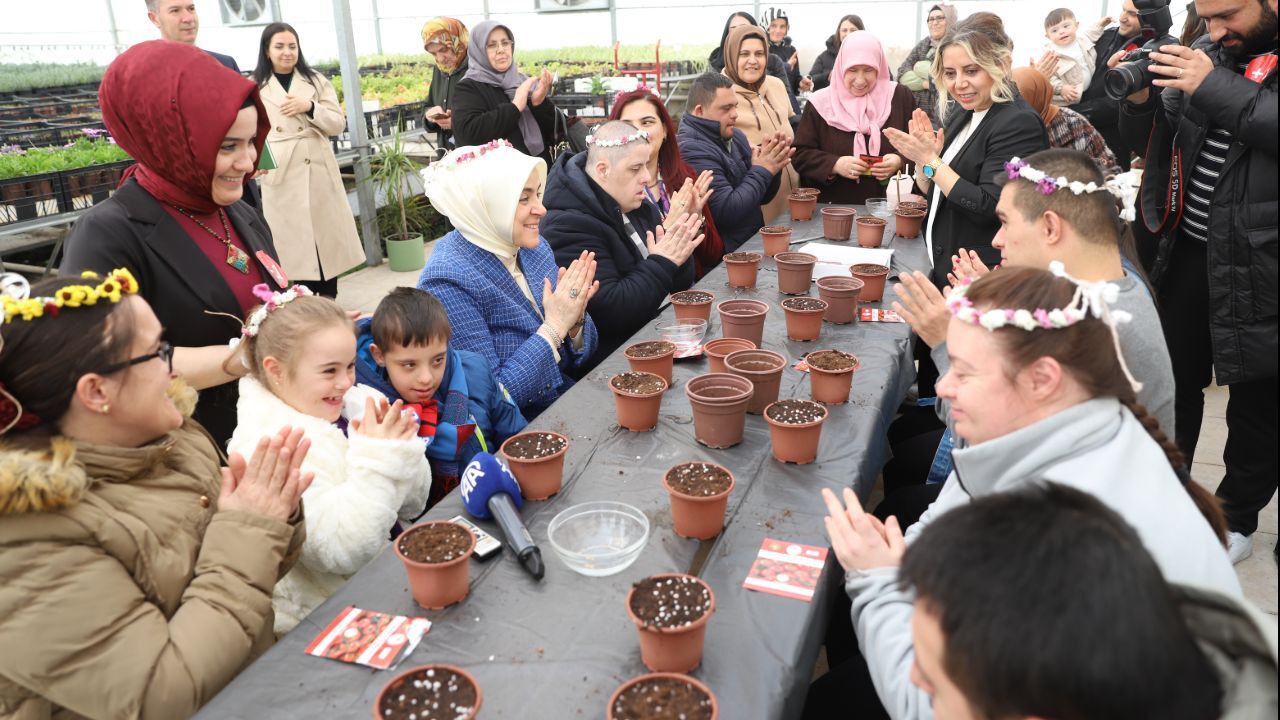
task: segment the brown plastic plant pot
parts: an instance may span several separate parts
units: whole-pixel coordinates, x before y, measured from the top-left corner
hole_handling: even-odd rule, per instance
[[[900,207],[895,212],[896,221],[895,230],[895,235],[906,238],[913,238],[919,235],[927,213],[926,209],[904,208]]]
[[[791,402],[809,403],[822,410],[821,416],[814,421],[800,424],[780,423],[769,416],[769,409],[780,403],[773,403],[765,410],[764,417],[770,428],[772,452],[775,459],[785,463],[808,464],[816,460],[822,425],[829,414],[825,407],[811,401],[790,401]]]
[[[853,277],[862,280],[864,284],[858,302],[868,303],[882,301],[886,282],[890,267],[869,263],[852,265],[850,269]]]
[[[785,299],[781,303],[785,316],[788,339],[795,341],[812,341],[818,339],[821,331],[824,316],[829,306],[828,302],[820,299],[805,297],[794,297]],[[802,305],[813,305],[813,308],[797,307]]]
[[[808,293],[811,285],[813,270],[817,260],[816,256],[808,253],[792,252],[784,252],[774,257],[778,276],[778,288],[780,293],[792,295],[804,295]]]
[[[704,344],[704,351],[708,357],[710,372],[715,373],[727,373],[728,371],[724,364],[724,358],[732,352],[745,349],[753,349],[757,346],[752,341],[741,338],[732,338],[726,337],[709,341]]]
[[[754,385],[749,379],[727,372],[713,372],[694,377],[685,384],[685,393],[691,404],[696,442],[718,450],[740,444],[744,436],[746,411],[754,391]]]
[[[723,261],[727,269],[729,287],[739,288],[754,288],[757,280],[758,268],[762,258],[759,253],[749,252],[735,252],[723,256]]]
[[[857,217],[856,221],[857,227],[857,242],[860,247],[867,248],[877,248],[882,245],[885,228],[887,223],[884,219],[876,217]]]
[[[864,289],[863,281],[853,277],[830,276],[818,279],[819,298],[829,304],[823,319],[834,324],[848,324],[854,322],[857,318],[857,304]]]
[[[826,404],[843,404],[849,400],[854,372],[861,366],[858,358],[850,353],[833,350],[823,350],[807,354],[811,391],[811,396],[814,401]],[[815,366],[815,361],[832,354],[836,354],[852,358],[853,366],[843,369],[825,369]]]
[[[746,378],[753,383],[753,394],[747,406],[747,412],[753,414],[761,414],[766,406],[778,399],[781,378],[788,361],[781,354],[772,351],[758,349],[737,351],[727,356],[724,361],[728,372]]]
[[[687,291],[676,293],[671,296],[671,303],[673,307],[676,319],[680,320],[689,319],[702,319],[710,322],[711,310],[714,300],[714,295],[708,291]],[[704,294],[709,297],[704,300],[695,300],[693,293]],[[692,293],[686,296],[686,292]]]
[[[849,241],[851,234],[856,212],[853,208],[829,207],[822,209],[823,227],[824,238],[833,241]]]
[[[790,215],[792,220],[799,222],[809,221],[812,217],[817,204],[817,195],[792,193],[788,198]]]
[[[780,253],[786,252],[789,246],[792,230],[789,226],[775,226],[763,227],[760,231],[763,243],[763,252],[765,256],[774,257]]]
[[[457,666],[440,663],[434,663],[427,665],[413,667],[397,675],[385,684],[376,697],[372,710],[373,720],[388,720],[387,710],[396,711],[396,699],[406,695],[406,684],[411,685],[414,680],[433,678],[440,671],[451,672],[469,682],[475,693],[475,701],[468,712],[451,716],[457,720],[475,720],[482,705],[483,695],[482,688],[472,674]],[[413,713],[419,706],[414,705],[409,708],[402,708],[407,713]],[[432,671],[432,676],[427,675],[428,671]]]
[[[628,346],[624,351],[624,355],[627,359],[631,370],[638,372],[648,372],[659,376],[667,383],[668,387],[672,384],[673,362],[676,349],[675,344],[664,340],[645,341]],[[651,354],[658,345],[664,346],[665,350],[656,354]]]
[[[396,553],[405,566],[411,592],[417,604],[428,609],[440,609],[461,601],[467,596],[469,589],[469,559],[473,554],[476,543],[475,535],[466,527],[445,521],[430,521],[417,524],[404,532],[393,544]],[[424,563],[410,558],[401,550],[401,543],[412,533],[433,525],[448,525],[464,530],[470,538],[470,546],[461,556],[441,563]]]
[[[663,394],[668,387],[666,381],[656,374],[648,373],[638,373],[656,378],[662,385],[661,389],[651,393],[639,394],[624,391],[615,386],[615,380],[622,375],[614,375],[609,382],[609,386],[614,395],[618,422],[620,426],[634,432],[645,432],[653,430],[657,424]]]
[[[715,610],[715,596],[709,585],[699,578],[690,576],[708,590],[711,603],[708,611],[690,624],[675,628],[664,628],[646,627],[632,609],[632,600],[635,590],[634,585],[626,596],[625,605],[628,616],[637,627],[642,661],[645,666],[655,672],[689,673],[699,665],[702,658],[707,622]],[[654,578],[687,577],[681,573],[662,573],[650,576]]]
[[[766,315],[770,306],[762,301],[750,299],[734,299],[720,302],[716,307],[721,318],[722,337],[735,337],[749,340],[757,347],[761,346]]]
[[[569,440],[566,436],[550,431],[539,430],[519,433],[509,438],[502,444],[500,451],[506,460],[508,467],[520,486],[521,492],[525,500],[544,500],[558,493],[562,487],[564,466]],[[563,447],[551,454],[536,458],[528,459],[513,457],[508,450],[518,439],[530,436],[553,436],[563,442]]]
[[[609,699],[606,720],[619,720],[614,710],[616,704],[626,691],[638,684],[658,679],[668,679],[682,682],[703,693],[710,700],[710,720],[718,720],[718,703],[716,697],[709,687],[693,677],[679,673],[649,673],[632,679],[625,682],[616,689]]]
[[[723,529],[728,499],[736,483],[733,473],[722,466],[711,463],[682,463],[668,469],[663,478],[663,485],[670,496],[673,526],[676,533],[682,537],[705,540],[715,537]],[[729,487],[722,492],[708,496],[699,496],[686,494],[673,487],[670,481],[670,476],[672,472],[686,465],[709,465],[729,474]]]

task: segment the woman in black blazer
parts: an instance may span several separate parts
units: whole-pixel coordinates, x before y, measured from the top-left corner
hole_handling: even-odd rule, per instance
[[[237,392],[233,379],[245,371],[233,357],[227,342],[240,336],[241,319],[258,302],[252,287],[263,282],[275,290],[287,286],[264,218],[241,200],[270,126],[255,83],[227,70],[202,51],[181,43],[153,41],[134,45],[111,64],[103,80],[99,96],[105,125],[117,143],[137,161],[121,187],[107,200],[94,206],[77,221],[66,241],[61,271],[65,274],[128,268],[138,280],[141,293],[165,327],[165,339],[175,347],[174,370],[201,393],[195,415],[222,449],[235,427]]]
[[[514,59],[514,39],[508,27],[495,21],[484,21],[472,28],[467,49],[468,69],[465,78],[458,83],[452,99],[452,122],[456,146],[481,145],[503,138],[523,153],[543,159],[551,165],[550,149],[555,143],[557,110],[547,96],[551,88],[552,75],[545,69],[539,77],[531,78],[518,71]]]
[[[1001,254],[990,245],[1001,224],[994,213],[1001,189],[995,179],[1012,157],[1025,157],[1049,146],[1041,118],[1024,103],[1015,102],[1016,94],[1009,72],[1011,49],[982,31],[958,31],[945,36],[935,57],[934,79],[939,91],[940,115],[948,117],[945,127],[936,134],[927,115],[917,109],[906,132],[886,127],[885,132],[902,155],[917,166],[916,184],[931,202],[924,233],[930,248],[934,282],[940,287],[946,285],[952,257],[962,247],[976,251],[990,267],[998,264]],[[953,98],[963,111],[946,114],[945,105]]]

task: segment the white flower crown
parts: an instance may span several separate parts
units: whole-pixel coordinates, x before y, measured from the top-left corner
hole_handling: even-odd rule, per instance
[[[1013,180],[1020,178],[1034,183],[1042,194],[1049,195],[1060,189],[1070,190],[1074,195],[1087,194],[1106,190],[1122,202],[1123,208],[1120,214],[1121,219],[1132,222],[1136,219],[1135,205],[1140,185],[1136,174],[1132,171],[1107,178],[1102,186],[1092,182],[1069,181],[1065,176],[1050,178],[1045,172],[1033,167],[1018,157],[1014,157],[1004,165],[1008,179]]]
[[[242,327],[241,333],[243,337],[255,337],[259,333],[260,327],[270,313],[299,297],[310,296],[314,294],[310,289],[304,286],[295,284],[285,291],[281,292],[270,292],[265,284],[259,284],[254,287],[254,293],[264,303],[252,313]]]
[[[643,140],[647,142],[650,138],[650,134],[647,131],[639,130],[635,133],[615,140],[603,140],[597,139],[595,135],[591,135],[586,138],[586,145],[604,148],[615,147],[622,147],[631,143]]]

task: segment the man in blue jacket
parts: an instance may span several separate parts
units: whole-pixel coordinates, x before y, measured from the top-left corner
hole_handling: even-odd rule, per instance
[[[735,128],[738,112],[732,81],[721,73],[705,73],[694,80],[689,92],[687,106],[692,109],[683,116],[677,135],[682,156],[697,173],[708,170],[713,172],[712,193],[709,202],[713,218],[722,238],[725,252],[732,252],[753,236],[764,224],[761,206],[772,200],[779,188],[779,172],[789,164],[794,153],[789,138],[780,133],[765,139],[762,144],[753,148],[742,131]]]
[[[588,140],[588,151],[558,158],[548,177],[544,200],[547,212],[540,224],[540,232],[554,251],[559,265],[567,266],[585,251],[596,253],[598,290],[588,305],[588,312],[596,324],[600,339],[596,360],[602,360],[655,317],[668,294],[689,288],[696,278],[691,254],[704,237],[698,230],[702,214],[688,215],[665,232],[656,205],[645,202],[645,188],[652,182],[647,167],[650,151],[647,134],[620,120],[602,124]]]

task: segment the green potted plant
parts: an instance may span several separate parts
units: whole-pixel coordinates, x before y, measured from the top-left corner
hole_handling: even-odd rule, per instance
[[[417,174],[421,166],[405,152],[403,140],[398,130],[393,135],[392,143],[378,148],[371,177],[379,194],[385,195],[388,210],[390,229],[381,221],[379,229],[386,242],[387,254],[391,270],[397,272],[412,272],[420,270],[425,263],[425,241],[421,232],[411,232],[411,212],[419,208],[418,203],[411,199],[411,178]],[[380,212],[380,221],[385,216]]]

